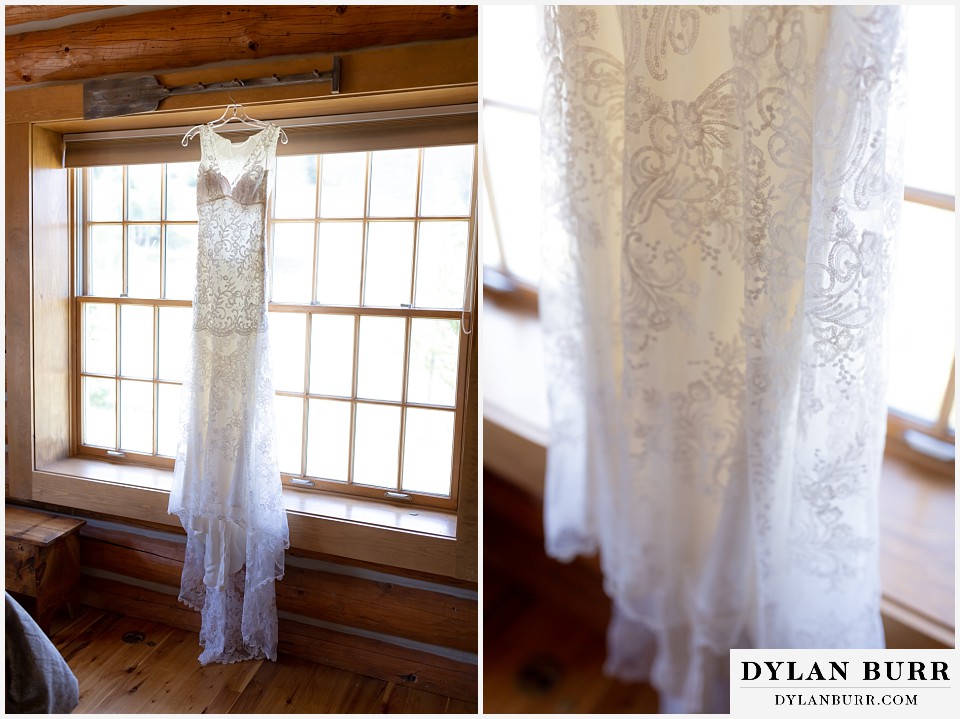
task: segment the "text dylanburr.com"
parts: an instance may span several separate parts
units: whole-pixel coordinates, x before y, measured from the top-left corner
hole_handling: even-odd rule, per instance
[[[758,650],[732,650],[730,656],[731,715],[735,717],[758,717],[794,715],[813,716],[871,717],[875,716],[960,717],[960,659],[956,650],[773,650]]]

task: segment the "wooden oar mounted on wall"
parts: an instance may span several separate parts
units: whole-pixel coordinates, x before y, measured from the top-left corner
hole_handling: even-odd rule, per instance
[[[316,82],[331,82],[331,94],[340,94],[340,56],[334,56],[332,69],[325,72],[315,70],[311,73],[242,79],[213,83],[197,83],[169,88],[161,85],[155,76],[108,78],[86,81],[83,86],[84,119],[94,119],[148,112],[158,109],[160,102],[170,96],[257,87],[288,86]]]

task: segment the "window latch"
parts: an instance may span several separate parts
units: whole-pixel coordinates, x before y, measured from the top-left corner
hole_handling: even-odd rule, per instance
[[[106,455],[119,458],[126,458],[126,454],[124,452],[115,450],[106,450]]]
[[[388,491],[384,495],[384,496],[391,499],[404,500],[410,500],[410,495],[403,493]]]

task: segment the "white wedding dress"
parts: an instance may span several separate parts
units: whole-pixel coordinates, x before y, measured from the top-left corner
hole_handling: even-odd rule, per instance
[[[876,648],[885,645],[880,612],[878,493],[885,429],[885,320],[902,197],[903,9],[897,6],[557,6],[545,11],[544,42],[547,76],[542,115],[545,220],[543,276],[539,296],[551,410],[545,501],[546,550],[558,560],[599,553],[613,610],[606,669],[620,678],[650,681],[660,693],[660,711],[728,713],[730,648]]]
[[[283,577],[284,550],[289,544],[276,452],[272,373],[269,362],[265,284],[265,219],[269,170],[273,164],[279,127],[272,125],[236,145],[202,125],[200,133],[202,157],[198,174],[199,243],[190,356],[183,389],[180,436],[168,512],[178,515],[188,537],[179,599],[202,613],[200,664],[237,662],[245,659],[276,658],[277,624],[274,580]]]

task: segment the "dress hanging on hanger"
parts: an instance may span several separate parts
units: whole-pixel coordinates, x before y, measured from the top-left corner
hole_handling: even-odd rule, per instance
[[[259,120],[249,116],[241,104],[234,102],[225,107],[224,111],[220,117],[208,123],[197,125],[190,129],[184,136],[181,143],[185,148],[193,138],[205,127],[213,129],[223,126],[232,121],[236,121],[249,126],[264,129],[271,127],[277,127],[281,144],[287,144],[288,137],[284,130],[273,124]]]
[[[237,662],[245,659],[276,658],[277,624],[274,582],[284,574],[284,549],[290,545],[276,450],[273,378],[269,360],[265,262],[265,216],[270,173],[281,128],[262,122],[262,130],[238,144],[216,134],[210,124],[195,128],[202,141],[197,185],[199,225],[197,273],[190,354],[183,390],[180,438],[168,511],[178,516],[188,536],[179,599],[202,613],[200,664]]]

